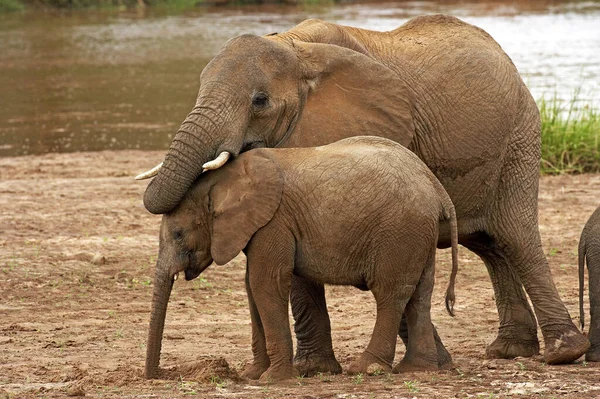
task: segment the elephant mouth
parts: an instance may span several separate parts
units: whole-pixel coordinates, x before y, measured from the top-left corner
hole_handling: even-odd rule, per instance
[[[203,262],[200,266],[196,266],[188,267],[184,269],[185,279],[187,282],[196,278],[207,268],[213,263],[212,259],[207,259],[207,260]]]

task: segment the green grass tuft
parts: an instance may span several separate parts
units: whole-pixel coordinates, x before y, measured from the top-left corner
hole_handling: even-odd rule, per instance
[[[23,11],[25,8],[24,4],[19,0],[0,0],[0,13],[8,12]]]
[[[575,107],[579,102],[576,94],[573,99],[564,106],[556,97],[549,101],[542,99],[538,101],[541,116],[542,134],[542,150],[541,173],[548,174],[583,173],[600,172],[600,112],[588,106],[580,108]]]

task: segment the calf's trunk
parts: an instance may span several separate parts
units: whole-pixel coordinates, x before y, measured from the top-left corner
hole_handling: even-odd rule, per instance
[[[151,317],[147,343],[147,350],[145,368],[145,379],[152,379],[157,377],[160,358],[161,345],[167,307],[174,280],[164,273],[157,272],[155,278],[153,296]]]

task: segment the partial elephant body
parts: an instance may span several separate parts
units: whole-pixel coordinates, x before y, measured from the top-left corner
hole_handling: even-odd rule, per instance
[[[587,222],[582,232],[579,243],[579,285],[580,319],[582,328],[583,328],[585,319],[583,305],[584,273],[584,268],[587,261],[589,283],[588,282],[589,290],[590,312],[591,318],[588,336],[591,344],[590,348],[586,354],[586,360],[596,362],[600,361],[600,206],[592,215]]]
[[[428,16],[416,18],[392,32],[375,32],[309,20],[282,34],[268,38],[288,43],[292,38],[314,43],[329,43],[358,50],[393,71],[397,78],[391,82],[382,82],[375,71],[371,71],[370,82],[348,82],[340,88],[340,79],[320,84],[311,95],[327,97],[327,101],[314,101],[314,113],[311,101],[307,102],[302,118],[293,134],[282,145],[291,147],[323,145],[325,140],[338,140],[355,131],[376,131],[377,135],[399,142],[417,153],[440,180],[455,203],[463,236],[481,228],[481,219],[491,213],[496,199],[501,174],[507,172],[497,165],[525,164],[537,175],[540,151],[539,136],[539,117],[536,105],[509,58],[492,38],[481,29],[447,16]],[[373,117],[348,110],[344,103],[354,101],[364,93],[385,86],[385,95],[380,99],[368,99],[369,103],[388,103],[395,108],[396,129],[372,129]],[[532,197],[520,199],[535,204],[537,196],[526,193]],[[333,85],[338,95],[332,101],[333,91]],[[525,175],[519,179],[537,180]],[[516,142],[520,143],[519,148],[513,148]],[[380,113],[391,114],[390,109]],[[316,135],[314,126],[320,126]]]
[[[366,136],[346,139],[323,147],[286,149],[257,149],[244,153],[220,169],[202,176],[177,208],[163,218],[157,276],[170,283],[155,286],[155,293],[170,289],[174,275],[184,270],[187,279],[195,278],[213,259],[218,264],[227,263],[243,249],[247,256],[246,284],[253,328],[252,343],[254,362],[244,373],[246,377],[270,381],[294,376],[292,343],[288,314],[292,275],[323,284],[349,285],[372,291],[377,303],[377,319],[372,338],[365,352],[347,368],[350,373],[366,373],[369,366],[374,363],[386,371],[391,371],[401,317],[405,312],[410,340],[405,357],[394,370],[437,370],[439,366],[430,310],[434,278],[435,255],[441,221],[449,222],[452,247],[452,271],[446,299],[447,310],[452,314],[458,243],[455,209],[442,185],[416,155],[404,147],[386,139]],[[152,378],[158,365],[160,342],[156,342],[158,328],[163,324],[158,321],[150,327],[146,375]],[[154,307],[164,319],[162,301]]]
[[[540,152],[540,121],[537,107],[511,60],[485,31],[446,15],[417,17],[391,32],[374,32],[309,19],[285,33],[260,37],[245,35],[231,40],[203,71],[197,103],[173,141],[162,168],[147,190],[143,201],[150,212],[163,213],[175,208],[201,170],[200,166],[225,150],[234,156],[256,147],[305,147],[323,145],[352,135],[375,134],[405,145],[423,160],[444,186],[456,207],[460,243],[483,258],[491,277],[500,318],[499,335],[486,351],[489,357],[531,356],[539,352],[536,321],[522,286],[531,298],[546,343],[545,359],[548,364],[571,362],[586,351],[590,343],[575,327],[555,288],[541,245],[537,217],[537,199]],[[298,346],[295,362],[304,374],[340,370],[332,351],[323,287],[296,276],[292,284],[292,302]],[[438,247],[449,246],[448,227],[442,224]],[[445,350],[438,339],[438,355],[443,358]]]

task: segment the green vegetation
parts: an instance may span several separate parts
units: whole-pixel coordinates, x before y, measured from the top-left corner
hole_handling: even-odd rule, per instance
[[[353,383],[359,385],[357,384],[362,384],[364,377],[362,373],[355,374],[352,378]]]
[[[600,112],[588,106],[577,108],[578,101],[577,92],[573,99],[564,106],[556,97],[549,101],[542,99],[538,102],[540,110],[542,125],[542,153],[541,172],[547,174],[600,172]]]
[[[405,388],[411,393],[415,393],[419,391],[418,384],[416,381],[412,381],[405,381],[404,384]]]
[[[18,0],[0,0],[0,13],[7,12],[21,11],[24,9],[24,5]]]

